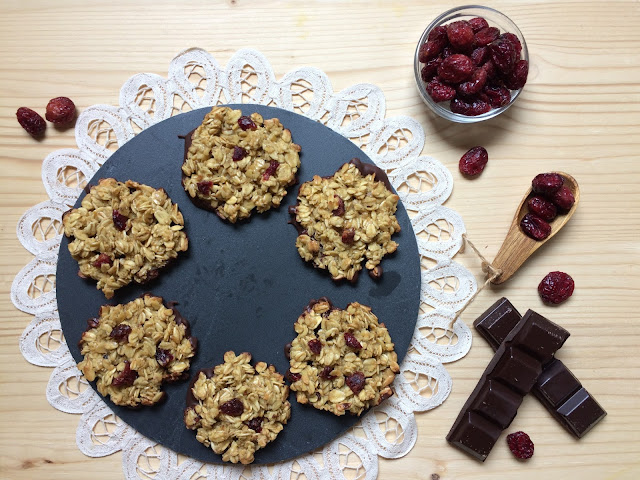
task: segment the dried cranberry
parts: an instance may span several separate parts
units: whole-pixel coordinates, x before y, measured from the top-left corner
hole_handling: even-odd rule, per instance
[[[125,365],[124,369],[120,374],[120,375],[112,380],[112,386],[122,386],[124,387],[133,385],[136,378],[138,378],[138,372],[131,369],[129,361],[125,361]]]
[[[241,147],[237,146],[234,146],[234,148],[232,156],[232,160],[235,161],[239,161],[243,159],[247,154],[246,150]]]
[[[485,85],[483,92],[488,96],[491,107],[498,108],[507,105],[511,99],[511,95],[510,91],[506,87]]]
[[[482,90],[486,83],[487,79],[487,73],[485,69],[481,68],[477,68],[474,72],[470,80],[469,80],[458,85],[458,92],[465,96],[471,96],[478,93]]]
[[[94,262],[92,262],[92,266],[99,268],[104,264],[108,264],[110,265],[112,264],[112,260],[107,254],[103,253],[102,252]]]
[[[470,50],[473,45],[474,39],[474,33],[470,23],[464,20],[451,22],[447,26],[447,36],[449,41],[452,46],[459,51],[463,51]]]
[[[525,432],[520,431],[510,434],[506,437],[507,443],[510,450],[517,459],[528,459],[532,457],[534,452],[534,445],[529,436]]]
[[[255,123],[250,117],[246,116],[241,116],[238,120],[238,124],[240,128],[244,131],[249,130],[253,130],[254,132],[257,128],[257,125]]]
[[[249,428],[253,430],[257,433],[259,433],[263,430],[261,426],[264,419],[263,417],[257,417],[248,421],[246,424]]]
[[[355,231],[353,228],[348,228],[343,231],[341,237],[342,242],[349,245],[354,243]]]
[[[485,28],[489,27],[488,23],[484,18],[480,17],[471,18],[468,22],[472,29],[474,33],[475,33]]]
[[[130,326],[122,323],[115,326],[110,333],[110,337],[114,339],[119,342],[127,341],[128,337],[132,330]]]
[[[335,216],[340,216],[344,215],[345,211],[344,201],[343,200],[340,196],[336,195],[333,196],[338,199],[338,205],[336,209],[332,211],[332,215]]]
[[[442,51],[441,57],[444,59],[456,53],[453,48],[449,45],[447,45]]]
[[[552,195],[557,191],[563,186],[564,180],[562,176],[556,173],[543,173],[537,175],[532,181],[532,188],[534,192],[544,195]]]
[[[529,63],[525,60],[519,60],[512,71],[504,76],[504,80],[505,84],[509,89],[516,90],[522,88],[526,83],[528,75]]]
[[[478,46],[484,46],[488,45],[499,37],[500,33],[499,29],[495,27],[487,27],[475,33],[475,44]]]
[[[220,411],[225,414],[236,417],[242,415],[244,410],[244,406],[241,400],[235,398],[224,403],[220,407]]]
[[[575,287],[574,281],[571,276],[566,273],[558,271],[554,271],[546,275],[542,280],[538,286],[538,292],[540,296],[545,303],[556,304],[562,303],[572,295]]]
[[[21,107],[16,111],[16,116],[19,123],[29,134],[35,137],[42,135],[46,128],[46,124],[43,118],[35,111],[25,107]]]
[[[426,83],[432,80],[437,74],[437,70],[439,66],[443,59],[436,57],[426,62],[421,71],[421,76],[422,80]]]
[[[575,198],[573,194],[570,189],[564,186],[550,196],[550,198],[555,205],[563,212],[566,213],[571,209],[575,202]]]
[[[98,317],[95,317],[88,320],[87,321],[88,326],[91,328],[96,328],[99,326],[100,320]]]
[[[447,30],[446,26],[437,26],[430,31],[428,35],[427,41],[434,41],[443,40],[448,43],[447,34]]]
[[[553,220],[557,216],[557,211],[556,207],[552,202],[541,196],[533,196],[527,201],[527,205],[530,212],[536,215],[544,220],[548,222]]]
[[[497,74],[495,66],[493,62],[489,57],[482,66],[483,69],[487,72],[487,76],[488,80],[493,80],[496,78]],[[488,56],[491,57],[490,52],[489,50]]]
[[[543,219],[531,213],[527,213],[522,219],[520,223],[521,228],[525,234],[534,239],[539,241],[543,240],[549,236],[551,232],[551,226]]]
[[[167,367],[169,364],[174,358],[174,356],[167,350],[159,348],[157,348],[155,357],[158,364],[163,367]]]
[[[317,375],[321,378],[328,380],[336,378],[335,376],[331,375],[332,370],[333,372],[333,367],[331,366],[325,366],[321,372]]]
[[[438,68],[438,75],[442,81],[453,83],[459,83],[469,78],[472,74],[474,70],[474,64],[468,56],[461,54],[454,54],[444,59]]]
[[[344,335],[345,341],[347,346],[348,346],[355,349],[362,349],[362,345],[361,344],[353,334],[353,333],[349,332],[345,332]]]
[[[364,388],[365,384],[365,375],[361,372],[355,372],[355,373],[345,378],[345,382],[349,387],[356,396]]]
[[[210,194],[213,183],[212,181],[203,181],[197,183],[197,187],[199,192],[203,195],[208,195]]]
[[[491,43],[489,47],[493,62],[498,70],[504,74],[511,72],[513,69],[517,60],[516,50],[514,46],[510,41],[499,38]]]
[[[313,339],[308,342],[308,346],[312,353],[316,354],[314,355],[319,355],[321,352],[323,345],[321,341],[317,339]]]
[[[488,59],[490,55],[488,47],[485,46],[474,49],[470,57],[472,62],[475,66],[482,66]]]
[[[477,146],[468,150],[461,158],[459,162],[459,169],[462,174],[468,176],[475,176],[480,174],[484,169],[488,162],[488,152],[483,146]]]
[[[289,370],[287,370],[286,375],[287,379],[292,383],[299,381],[301,378],[301,374],[292,372]]]
[[[64,124],[72,122],[74,120],[76,112],[75,104],[68,97],[58,97],[50,100],[47,105],[45,119],[55,124]]]
[[[486,101],[478,98],[467,101],[457,98],[456,98],[451,101],[450,106],[450,110],[454,113],[456,113],[468,116],[475,116],[480,115],[487,112],[491,110],[490,104]]]
[[[265,171],[262,177],[264,181],[268,180],[272,175],[274,175],[280,163],[274,160],[271,160],[269,165]]]
[[[128,217],[125,217],[127,216],[121,214],[118,210],[113,210],[112,215],[113,222],[116,229],[122,231],[126,230]]]
[[[456,89],[454,87],[447,85],[443,83],[437,78],[433,78],[426,86],[426,90],[427,92],[435,102],[440,102],[450,100],[455,97],[456,93]]]
[[[516,35],[512,33],[508,32],[504,32],[500,37],[501,38],[508,41],[513,44],[516,54],[516,58],[520,58],[521,53],[522,49],[522,45],[520,41]]]
[[[428,41],[420,46],[418,53],[418,58],[420,63],[425,63],[432,59],[437,57],[442,51],[446,45],[446,39],[443,41],[438,40],[432,41]]]

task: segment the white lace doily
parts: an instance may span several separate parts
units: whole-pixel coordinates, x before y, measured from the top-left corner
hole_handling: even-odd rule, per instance
[[[450,331],[448,325],[477,288],[473,275],[451,259],[461,247],[464,224],[458,214],[442,205],[452,192],[452,175],[436,159],[420,156],[426,138],[419,122],[404,116],[385,118],[385,99],[380,89],[370,84],[357,84],[335,93],[326,75],[318,69],[306,67],[291,71],[278,81],[266,57],[254,50],[239,50],[223,68],[206,50],[189,49],[172,60],[167,79],[154,74],[137,74],[122,86],[119,106],[97,105],[88,108],[78,117],[75,132],[78,148],[54,151],[43,162],[42,179],[50,199],[29,209],[18,222],[17,235],[23,246],[36,256],[16,277],[11,288],[12,303],[19,309],[35,316],[20,338],[20,348],[27,361],[40,366],[54,367],[46,392],[49,403],[58,410],[81,415],[76,437],[78,447],[87,456],[98,457],[121,451],[124,475],[127,480],[140,479],[278,479],[377,478],[378,457],[397,458],[406,455],[414,445],[418,434],[414,414],[438,407],[451,392],[451,380],[443,364],[465,356],[471,345],[471,331],[459,320]],[[60,217],[76,200],[85,184],[112,153],[142,130],[175,114],[221,103],[254,103],[280,107],[319,121],[356,143],[387,174],[410,215],[417,239],[423,270],[421,282],[421,308],[411,346],[395,382],[396,395],[363,417],[359,425],[316,452],[272,466],[219,466],[183,457],[145,438],[119,419],[85,381],[68,351],[58,318],[55,289],[56,264],[62,230]]]

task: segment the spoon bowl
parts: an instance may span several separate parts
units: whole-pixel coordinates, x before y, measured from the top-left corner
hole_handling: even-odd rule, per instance
[[[532,193],[531,186],[524,196],[517,209],[506,237],[492,264],[494,268],[503,272],[491,282],[495,284],[501,284],[510,278],[527,259],[543,245],[552,239],[566,224],[573,215],[580,201],[580,191],[576,180],[565,172],[553,172],[561,175],[564,179],[564,184],[574,195],[575,201],[572,207],[567,213],[559,215],[549,223],[552,231],[548,237],[540,241],[534,239],[525,234],[520,227],[521,220],[528,211],[526,204]]]

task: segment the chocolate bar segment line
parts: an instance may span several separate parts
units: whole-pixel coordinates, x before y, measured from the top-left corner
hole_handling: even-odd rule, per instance
[[[546,365],[533,388],[532,392],[542,404],[567,431],[577,438],[581,438],[606,416],[606,412],[567,367],[562,361],[555,359]],[[474,326],[484,339],[496,350],[509,333],[520,322],[520,315],[510,301],[503,297],[495,303],[474,322]]]
[[[448,442],[481,461],[485,460],[498,439],[502,431],[510,425],[524,397],[533,387],[546,364],[552,361],[555,353],[564,343],[569,336],[569,332],[533,311],[529,310],[509,333],[500,345],[462,409],[446,438]]]

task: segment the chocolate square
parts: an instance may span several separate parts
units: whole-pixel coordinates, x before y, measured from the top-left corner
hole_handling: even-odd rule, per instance
[[[520,321],[525,323],[524,328],[520,329],[513,339],[513,342],[521,345],[544,365],[552,360],[555,353],[564,343],[569,336],[569,332],[532,310],[528,310]]]
[[[481,414],[497,423],[502,429],[506,429],[511,423],[516,414],[519,407],[524,398],[499,382],[490,380],[483,385],[474,402],[470,405],[470,410]]]
[[[590,430],[606,413],[602,408],[584,388],[582,388],[577,392],[568,400],[563,405],[557,409],[558,414],[566,420],[566,424],[579,439]]]
[[[534,358],[520,349],[515,347],[509,347],[494,366],[492,372],[489,372],[493,379],[501,381],[510,386],[521,394],[526,395],[537,381],[538,377],[542,370],[540,363]]]
[[[473,412],[467,412],[462,419],[458,422],[453,430],[447,436],[448,441],[479,460],[484,461],[500,436],[502,430],[497,426],[478,414]]]
[[[484,312],[473,324],[475,328],[479,331],[495,350],[496,350],[520,320],[521,316],[517,310],[508,299],[502,297]]]
[[[544,398],[555,408],[581,388],[581,384],[577,379],[566,367],[560,360],[554,359],[542,372],[535,387]]]

